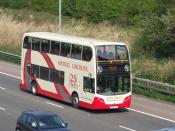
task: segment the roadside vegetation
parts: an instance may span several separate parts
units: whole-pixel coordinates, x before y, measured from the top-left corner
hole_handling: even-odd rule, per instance
[[[147,17],[152,15],[153,13],[157,15],[165,14],[167,10],[174,7],[174,0],[134,0],[130,1],[126,0],[119,0],[121,1],[115,0],[62,0],[62,7],[63,15],[79,19],[85,19],[90,22],[94,22],[96,23],[105,21],[109,21],[112,23],[116,23],[123,26],[134,25],[138,24],[139,23],[144,19]],[[46,12],[50,14],[58,15],[58,0],[5,0],[0,0],[0,5],[3,7],[17,9],[23,9]]]
[[[121,1],[111,0],[63,0],[63,6],[62,10],[63,14],[63,20],[62,31],[66,34],[75,35],[113,41],[121,41],[127,43],[131,51],[132,64],[133,74],[134,76],[175,85],[175,0],[141,0],[134,0],[130,1],[126,0],[119,0]],[[0,50],[11,52],[20,55],[22,35],[26,32],[45,31],[56,32],[57,30],[58,0],[0,0]],[[158,99],[164,98],[164,97],[153,92],[154,93],[149,93],[161,97]],[[136,88],[135,92],[141,94],[142,91]],[[172,99],[175,97],[168,96]],[[170,98],[165,98],[167,101]],[[150,95],[145,92],[144,94]],[[174,100],[169,101],[174,102]]]
[[[22,37],[25,32],[46,31],[53,32],[57,32],[57,27],[58,25],[57,20],[57,16],[41,12],[35,12],[26,10],[2,9],[1,8],[0,15],[0,40],[1,38],[0,44],[1,50],[6,50],[11,52],[14,53],[20,54]],[[67,17],[63,18],[62,32],[65,34],[76,35],[85,37],[89,37],[99,39],[114,41],[119,40],[117,41],[122,41],[129,44],[127,45],[129,46],[134,42],[138,35],[137,30],[123,29],[117,26],[114,26],[107,22],[97,23],[99,24],[89,23],[84,20],[79,20],[71,19]],[[131,36],[133,37],[128,37]]]
[[[133,92],[137,94],[146,96],[152,98],[156,99],[170,102],[175,103],[175,96],[174,95],[170,95],[158,92],[154,90],[148,90],[138,87],[134,87],[133,90]]]

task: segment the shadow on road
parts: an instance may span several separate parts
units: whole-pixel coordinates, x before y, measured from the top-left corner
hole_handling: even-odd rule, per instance
[[[129,112],[129,110],[124,108],[122,109],[115,109],[109,110],[111,109],[105,110],[91,110],[83,108],[79,108],[79,110],[85,111],[89,113],[96,114],[102,114],[115,113],[124,113]]]
[[[101,114],[116,113],[124,113],[129,112],[129,110],[125,108],[121,109],[113,109],[109,110],[111,109],[103,110],[92,110],[81,107],[80,107],[76,110],[79,110],[85,112],[91,113],[94,114]],[[38,95],[36,96],[50,101],[60,104],[59,103],[71,108],[73,108],[71,103],[68,103],[63,101],[57,100],[46,96],[40,95]],[[33,95],[29,92],[27,91],[24,91],[25,93]]]

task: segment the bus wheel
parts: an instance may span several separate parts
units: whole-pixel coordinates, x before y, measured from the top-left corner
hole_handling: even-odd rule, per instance
[[[79,98],[77,94],[73,94],[72,97],[72,105],[74,108],[78,108],[79,106]]]
[[[34,82],[32,82],[31,85],[31,92],[33,95],[37,95],[37,84]]]

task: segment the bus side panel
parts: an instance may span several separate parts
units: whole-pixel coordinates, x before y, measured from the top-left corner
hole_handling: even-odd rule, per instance
[[[33,79],[37,84],[37,93],[42,95],[47,96],[51,98],[55,98],[53,99],[64,101],[69,103],[71,102],[71,98],[70,96],[66,94],[66,92],[63,93],[62,91],[61,93],[59,88],[63,88],[62,89],[63,91],[65,87],[63,85],[59,85],[59,87],[58,86],[56,83],[51,84],[53,85],[47,86],[45,83],[41,82],[43,81],[34,77],[32,77],[32,81]],[[51,91],[48,90],[52,88],[50,87],[55,88],[56,91],[51,92],[53,91],[49,90]],[[46,90],[44,89],[49,88]]]
[[[33,80],[37,82],[38,87],[36,88],[38,88],[37,92],[40,94],[53,98],[56,98],[54,99],[65,101],[70,103],[71,101],[71,96],[69,92],[65,86],[60,84],[47,81],[39,79],[33,78]],[[55,64],[47,53],[41,52],[42,53],[36,52],[32,52],[32,56],[36,56],[31,58],[34,58],[32,59],[32,63],[34,63],[38,65],[47,65],[46,67],[50,69],[55,69],[56,71]],[[39,60],[41,61],[38,61]]]

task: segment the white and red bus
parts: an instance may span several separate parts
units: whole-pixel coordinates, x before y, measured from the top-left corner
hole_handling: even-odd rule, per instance
[[[58,100],[67,102],[72,103],[73,107],[83,107],[96,110],[97,109],[111,109],[126,108],[130,107],[131,101],[131,90],[132,86],[131,69],[131,65],[129,52],[127,46],[123,43],[104,41],[87,38],[66,35],[54,33],[44,32],[35,32],[31,33],[25,33],[23,39],[22,47],[21,68],[21,82],[20,89],[30,91],[33,95],[39,94],[44,95]]]

